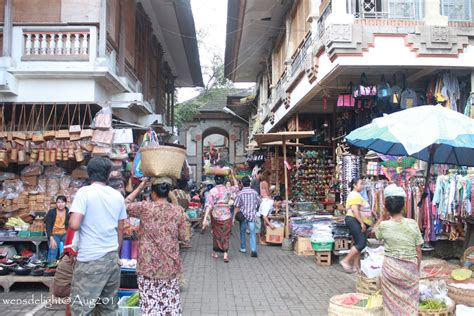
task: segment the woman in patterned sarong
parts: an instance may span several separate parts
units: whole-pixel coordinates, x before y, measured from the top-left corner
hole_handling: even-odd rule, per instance
[[[228,252],[229,246],[229,242],[233,221],[229,203],[233,195],[239,190],[238,183],[232,171],[231,172],[231,177],[233,182],[233,186],[227,187],[224,185],[225,181],[225,177],[221,175],[216,175],[215,178],[216,186],[209,193],[203,223],[203,227],[209,226],[208,216],[210,212],[211,218],[211,223],[213,239],[213,248],[212,257],[218,258],[217,252],[223,252],[223,258],[225,263],[229,262]]]
[[[387,187],[384,191],[385,199],[385,212],[374,228],[377,239],[384,239],[385,255],[381,275],[381,282],[384,307],[384,315],[394,315],[398,316],[405,315],[409,316],[414,315],[418,315],[419,293],[419,272],[422,253],[421,252],[421,247],[423,240],[420,230],[416,221],[409,219],[403,217],[402,212],[405,202],[405,190],[393,184]]]

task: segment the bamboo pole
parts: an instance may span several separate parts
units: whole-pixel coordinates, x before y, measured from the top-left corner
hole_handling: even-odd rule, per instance
[[[289,238],[289,207],[288,203],[289,199],[288,188],[288,180],[286,162],[287,157],[286,148],[286,140],[283,140],[283,150],[284,162],[285,190],[285,238]]]

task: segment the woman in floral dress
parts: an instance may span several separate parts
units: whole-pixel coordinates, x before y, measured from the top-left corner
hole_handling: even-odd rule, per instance
[[[229,242],[233,220],[229,202],[230,202],[233,195],[238,192],[239,189],[237,181],[232,170],[231,171],[231,176],[233,185],[228,188],[224,185],[225,181],[225,177],[221,175],[216,175],[215,178],[216,186],[209,193],[203,223],[203,227],[207,227],[209,225],[208,218],[209,212],[211,215],[211,223],[213,239],[213,248],[212,257],[218,258],[217,252],[223,252],[223,258],[225,263],[229,262],[228,252],[229,246]]]
[[[172,185],[172,180],[165,177],[152,179],[152,186],[151,201],[133,202],[137,196],[146,187],[146,182],[142,182],[126,199],[128,215],[140,219],[138,261],[137,271],[140,294],[140,307],[142,315],[182,315],[178,277],[181,272],[181,261],[179,251],[179,241],[186,241],[186,223],[188,219],[184,211],[180,206],[169,203],[167,199]]]

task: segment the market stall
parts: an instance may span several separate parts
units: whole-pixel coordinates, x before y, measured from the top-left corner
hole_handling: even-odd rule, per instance
[[[278,133],[258,134],[254,135],[254,138],[257,143],[266,143],[280,141],[282,142],[284,163],[285,167],[284,169],[285,189],[285,238],[288,239],[289,237],[289,205],[288,176],[288,167],[289,165],[287,161],[287,148],[286,144],[289,140],[294,139],[299,139],[313,136],[315,131],[305,131],[303,132],[282,132]]]
[[[0,267],[1,273],[0,282],[6,291],[14,282],[32,282],[32,280],[48,284],[55,272],[56,262],[46,262],[48,250],[44,219],[48,210],[56,207],[56,196],[66,196],[68,208],[70,206],[78,189],[89,183],[85,165],[91,156],[109,156],[113,162],[113,170],[110,177],[110,185],[125,193],[125,164],[132,150],[131,145],[134,140],[132,129],[114,129],[111,108],[106,104],[102,107],[85,104],[12,104],[0,106],[0,181],[2,190],[0,192]]]

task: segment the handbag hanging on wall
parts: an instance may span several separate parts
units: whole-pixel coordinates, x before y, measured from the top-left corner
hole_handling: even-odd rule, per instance
[[[364,71],[361,76],[359,85],[353,90],[353,94],[354,98],[359,99],[363,99],[372,98],[377,96],[377,89],[375,85],[373,85],[369,84],[367,76]]]
[[[352,82],[350,82],[348,86],[349,88],[349,92],[347,93],[343,93],[338,95],[337,106],[340,107],[354,107],[355,103],[355,99],[352,94],[353,86]]]

